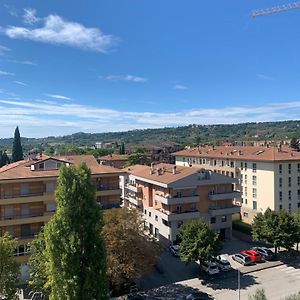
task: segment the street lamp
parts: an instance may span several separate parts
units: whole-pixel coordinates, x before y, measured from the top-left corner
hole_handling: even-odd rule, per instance
[[[238,300],[240,300],[240,271],[238,268]]]

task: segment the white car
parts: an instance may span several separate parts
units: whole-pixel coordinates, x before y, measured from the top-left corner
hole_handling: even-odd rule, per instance
[[[219,273],[220,271],[218,267],[215,263],[207,261],[205,262],[203,262],[201,266],[202,270],[204,271],[209,275],[214,275]]]
[[[224,255],[220,255],[216,257],[215,263],[221,271],[228,271],[232,269],[232,268],[229,261],[227,259]]]

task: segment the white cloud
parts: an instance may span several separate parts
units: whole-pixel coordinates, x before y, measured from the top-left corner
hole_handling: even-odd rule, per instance
[[[104,79],[112,81],[123,81],[140,82],[147,82],[148,80],[147,78],[138,76],[130,75],[110,75],[103,77],[104,76],[99,76],[100,79],[104,78]]]
[[[13,73],[1,70],[0,71],[0,76],[13,76],[16,74]]]
[[[61,135],[78,131],[94,132],[117,131],[121,131],[133,129],[154,128],[168,126],[180,126],[192,124],[226,124],[250,122],[255,122],[288,120],[296,120],[300,118],[300,101],[276,103],[269,103],[259,106],[246,106],[190,109],[190,110],[174,112],[148,112],[124,111],[104,108],[93,106],[56,102],[44,100],[26,101],[18,101],[10,99],[0,99],[0,135],[4,136],[8,130],[12,131],[15,125],[25,126],[29,130],[23,135],[32,136],[41,136],[57,134]]]
[[[25,83],[20,81],[14,81],[14,83],[15,83],[22,86],[29,86]]]
[[[177,84],[173,86],[174,89],[179,90],[186,90],[187,88],[187,86],[179,84]]]
[[[261,80],[269,81],[273,81],[275,79],[273,77],[263,74],[257,74],[257,78]]]
[[[62,95],[56,94],[45,94],[46,96],[57,99],[64,100],[73,100],[70,98]]]
[[[113,47],[118,42],[118,38],[111,35],[104,35],[101,30],[97,28],[88,28],[79,23],[66,21],[61,17],[57,15],[50,15],[43,19],[42,18],[43,25],[35,28],[27,27],[9,26],[1,30],[8,36],[13,39],[28,39],[33,41],[73,47],[88,50],[105,53]]]
[[[10,49],[2,45],[0,45],[0,56],[3,56],[7,54],[7,52],[11,51],[10,50]]]
[[[40,17],[39,19],[36,15],[36,10],[32,8],[25,8],[24,11],[23,20],[25,24],[33,25],[34,24],[40,21]]]
[[[22,61],[18,60],[6,60],[11,63],[21,64],[33,66],[37,66],[37,63],[32,61],[26,60]]]

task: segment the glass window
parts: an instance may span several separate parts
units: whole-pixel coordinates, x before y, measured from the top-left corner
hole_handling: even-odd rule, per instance
[[[252,176],[252,182],[253,186],[256,186],[257,182],[257,177],[256,176]]]
[[[253,209],[256,210],[257,210],[257,201],[253,201]]]
[[[253,188],[253,195],[252,195],[255,200],[257,197],[257,189],[255,188]]]
[[[300,176],[297,177],[297,183],[299,187],[300,185]]]
[[[291,208],[291,203],[289,203],[288,210],[291,215],[292,206]]]
[[[245,197],[247,197],[247,187],[244,188]]]
[[[279,191],[279,201],[282,201],[282,191]]]
[[[291,190],[289,190],[288,193],[288,200],[291,200]]]
[[[244,167],[245,165],[245,171],[247,171],[247,164],[246,161]]]
[[[211,224],[215,224],[216,222],[216,217],[211,217],[210,222]]]
[[[279,164],[279,172],[281,175],[282,171],[282,166],[283,165]]]
[[[245,203],[247,206],[247,198],[245,198]]]
[[[300,190],[298,188],[297,193],[297,199],[300,200]]]
[[[298,163],[297,166],[297,172],[300,173],[300,163]]]
[[[245,184],[247,184],[247,175],[245,175]]]
[[[253,163],[252,168],[253,172],[256,173],[257,169],[257,164],[255,163]]]
[[[282,208],[282,204],[280,204],[279,207],[280,211]]]
[[[227,216],[222,216],[221,218],[221,222],[226,222],[227,220]]]
[[[241,162],[241,170],[243,170],[243,162]]]
[[[291,187],[291,177],[288,177],[288,187]]]
[[[279,181],[279,187],[282,187],[282,178],[280,176]]]
[[[288,164],[288,174],[291,174],[291,164]]]

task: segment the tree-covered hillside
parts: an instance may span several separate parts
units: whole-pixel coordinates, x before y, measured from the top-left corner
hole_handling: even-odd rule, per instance
[[[87,146],[93,146],[96,142],[111,143],[116,143],[124,142],[127,147],[146,147],[165,146],[173,144],[178,144],[183,145],[199,143],[217,143],[226,140],[283,140],[294,137],[300,138],[300,121],[284,121],[282,122],[243,123],[241,124],[219,125],[192,125],[180,127],[164,128],[152,129],[134,130],[123,132],[94,133],[94,134],[81,132],[70,135],[56,137],[52,136],[48,137],[35,139],[31,138],[22,138],[22,144],[26,149],[38,146],[44,148],[68,145]],[[12,138],[10,139],[0,139],[0,147],[4,148],[12,146]]]

